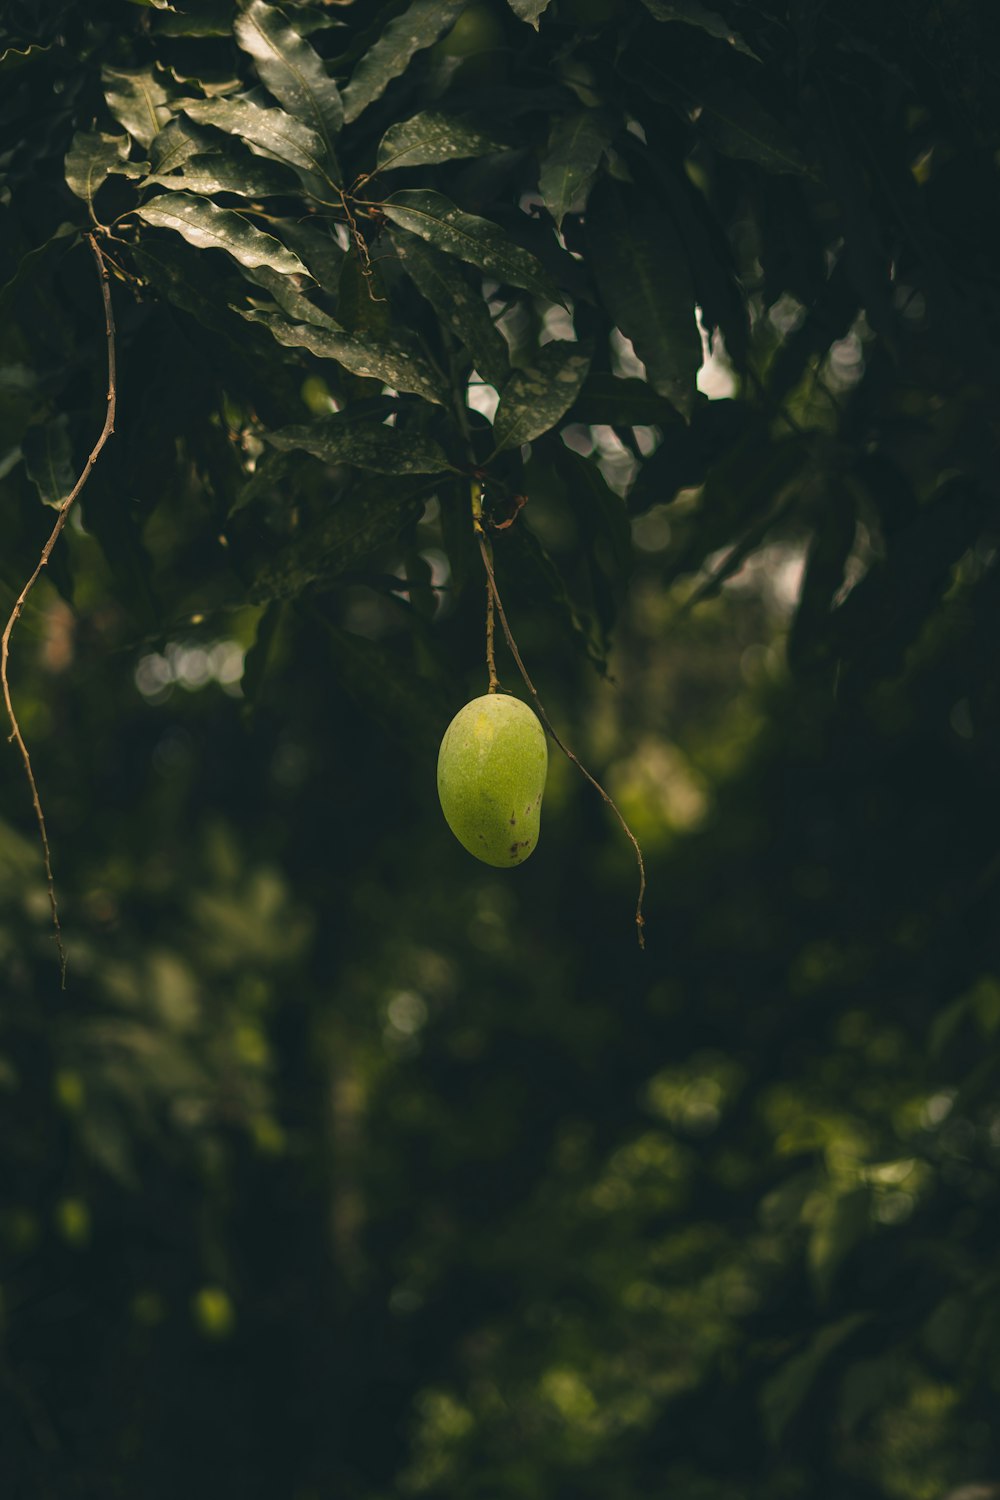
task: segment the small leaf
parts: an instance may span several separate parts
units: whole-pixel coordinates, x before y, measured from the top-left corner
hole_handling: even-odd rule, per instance
[[[476,370],[489,382],[499,388],[509,375],[509,357],[506,341],[493,322],[487,305],[479,289],[470,284],[464,271],[451,257],[440,254],[422,240],[401,231],[392,233],[391,237],[399,262],[442,321],[459,338],[471,357]]]
[[[508,148],[494,137],[456,118],[437,112],[427,111],[395,124],[387,130],[378,147],[376,169],[382,171],[439,163],[457,159],[477,157]]]
[[[572,420],[589,425],[654,426],[677,426],[680,420],[677,408],[641,379],[617,377],[605,372],[594,371],[588,376],[570,412]]]
[[[381,96],[391,81],[404,72],[417,52],[431,45],[450,27],[465,8],[466,0],[414,0],[406,11],[389,22],[379,39],[360,59],[349,82],[343,90],[344,117],[347,122],[353,121],[375,100]]]
[[[72,192],[93,207],[93,196],[111,173],[125,169],[129,174],[142,175],[139,166],[126,163],[131,143],[128,135],[112,135],[80,131],[75,134],[65,161],[65,175],[67,184]]]
[[[132,69],[117,69],[106,65],[101,69],[105,98],[111,112],[134,139],[147,149],[170,118],[170,96],[155,75],[152,67]]]
[[[267,441],[281,451],[302,450],[329,463],[342,463],[380,474],[437,474],[453,469],[443,451],[435,441],[420,434],[401,431],[378,422],[363,421],[344,413],[322,418],[311,424],[286,427],[265,435]]]
[[[437,248],[475,265],[504,284],[521,287],[551,301],[560,302],[559,294],[539,261],[509,238],[498,226],[488,220],[466,213],[441,194],[431,190],[401,190],[381,205],[382,211],[392,222],[426,240]]]
[[[278,196],[295,196],[298,192],[298,183],[294,177],[284,175],[284,166],[246,152],[230,155],[217,150],[208,153],[193,153],[180,164],[180,171],[170,175],[154,173],[145,179],[143,185],[159,185],[172,190],[182,190],[201,195],[225,192],[251,199]]]
[[[409,348],[399,336],[377,340],[371,337],[361,337],[312,326],[292,324],[278,315],[254,311],[241,313],[247,320],[267,327],[278,342],[286,346],[304,348],[320,359],[330,359],[354,374],[376,379],[398,391],[413,393],[437,404],[446,404],[440,382],[435,373],[419,351]]]
[[[697,109],[691,113],[701,133],[723,154],[737,159],[750,161],[770,172],[800,175],[807,173],[806,163],[797,145],[785,129],[754,97],[744,90],[728,85],[713,88],[697,96]]]
[[[182,107],[186,115],[197,123],[209,125],[242,139],[262,153],[277,160],[285,162],[310,175],[323,176],[322,160],[324,153],[322,140],[311,128],[280,109],[260,107],[245,99],[215,99],[211,100],[185,102]]]
[[[701,338],[695,318],[693,289],[689,265],[673,222],[641,196],[606,180],[591,196],[585,223],[591,264],[604,305],[622,333],[631,340],[640,359],[645,363],[651,385],[687,416],[693,408],[696,376],[702,362]]]
[[[58,509],[71,491],[76,480],[66,418],[62,415],[46,423],[27,428],[21,444],[26,470],[43,503]]]
[[[326,161],[335,178],[338,174],[334,141],[343,124],[344,112],[340,94],[323,61],[311,45],[289,23],[280,11],[260,0],[251,0],[233,22],[233,30],[238,44],[253,57],[259,75],[270,92],[287,111],[314,131],[325,147]]]
[[[209,131],[199,129],[187,120],[174,118],[155,137],[149,149],[150,164],[154,172],[164,175],[174,170],[190,157],[200,152],[204,153],[216,146],[218,138]]]
[[[566,213],[583,208],[602,156],[614,134],[614,122],[609,114],[601,110],[586,109],[557,120],[552,129],[546,153],[541,162],[539,189],[546,206],[559,228]]]
[[[712,36],[724,41],[733,48],[756,61],[761,61],[748,45],[728,24],[723,18],[696,0],[642,0],[650,13],[658,20],[665,22],[681,22],[700,29]]]
[[[515,370],[504,387],[494,421],[494,434],[497,452],[530,442],[556,425],[576,399],[588,371],[592,355],[588,347],[575,342],[558,341],[540,348],[532,367]]]
[[[4,315],[18,293],[47,262],[55,260],[69,249],[80,236],[80,228],[67,222],[59,225],[50,237],[40,245],[25,253],[21,259],[12,278],[0,288],[0,315]]]
[[[551,0],[508,0],[511,10],[522,20],[528,23],[537,31],[539,27],[539,17],[547,8]]]
[[[337,332],[341,331],[339,324],[323,310],[310,301],[296,285],[293,279],[277,272],[265,265],[254,267],[242,266],[242,273],[249,282],[268,290],[279,310],[295,321],[305,322]]]
[[[136,209],[137,215],[150,225],[173,229],[198,249],[222,249],[242,264],[251,267],[266,265],[285,275],[308,275],[307,269],[295,254],[273,237],[258,230],[237,213],[217,206],[208,200],[179,192],[161,195]]]

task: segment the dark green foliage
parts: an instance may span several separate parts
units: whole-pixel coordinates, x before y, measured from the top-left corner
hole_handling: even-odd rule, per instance
[[[13,748],[0,765],[0,1467],[5,1497],[297,1500],[648,1500],[934,1500],[966,1482],[998,1483],[1000,1063],[997,370],[1000,365],[1000,96],[996,23],[988,5],[751,0],[392,0],[240,0],[8,0],[0,20],[0,614],[5,619],[105,421],[107,340],[88,234],[110,269],[118,361],[116,426],[12,639],[11,684],[45,804],[70,966],[61,993],[29,795]],[[633,947],[631,851],[597,797],[553,754],[540,846],[522,871],[474,869],[442,823],[433,786],[437,743],[460,704],[484,691],[484,584],[469,498],[481,490],[506,610],[553,721],[612,790],[647,849],[647,953]],[[496,628],[502,686],[522,689]]]

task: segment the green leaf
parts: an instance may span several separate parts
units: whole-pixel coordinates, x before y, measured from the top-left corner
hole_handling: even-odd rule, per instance
[[[156,136],[150,146],[149,153],[150,163],[154,173],[165,174],[171,172],[193,155],[206,152],[217,147],[218,137],[206,130],[200,130],[187,120],[174,118]]]
[[[537,31],[539,27],[539,17],[547,8],[551,0],[508,0],[511,10],[522,20],[528,23]]]
[[[495,325],[480,290],[470,284],[464,271],[451,257],[440,254],[424,241],[402,231],[393,231],[391,237],[399,262],[442,321],[459,339],[470,355],[476,370],[490,383],[499,388],[508,377],[510,366],[506,341]]]
[[[416,394],[436,404],[446,404],[439,378],[419,351],[408,346],[398,335],[391,339],[363,338],[313,326],[292,324],[278,315],[254,311],[241,313],[249,321],[259,323],[268,328],[278,342],[288,347],[304,348],[318,358],[332,360],[354,374],[376,379],[398,391]]]
[[[80,231],[78,227],[67,222],[59,225],[50,237],[40,245],[25,253],[21,259],[13,276],[0,290],[0,316],[5,315],[8,308],[20,291],[49,261],[57,259],[79,239]]]
[[[404,72],[417,52],[433,44],[455,21],[465,7],[466,0],[414,0],[406,11],[389,22],[379,39],[361,58],[343,92],[344,116],[346,122],[352,122],[375,100],[381,96],[391,81]]]
[[[22,439],[21,445],[26,470],[43,503],[58,509],[77,481],[65,414],[48,422],[28,428]]]
[[[244,152],[230,154],[215,150],[209,153],[193,153],[181,162],[179,172],[171,174],[151,173],[144,181],[143,186],[156,184],[173,191],[182,190],[201,195],[225,192],[251,199],[279,196],[297,196],[298,184],[294,177],[285,175],[284,165]]]
[[[288,112],[311,128],[323,143],[327,165],[335,178],[339,176],[334,141],[343,124],[344,112],[340,94],[323,61],[311,45],[289,23],[282,12],[260,0],[250,0],[234,21],[233,30],[238,44],[253,58],[259,75],[270,92]]]
[[[156,76],[153,68],[117,69],[106,65],[101,69],[105,98],[111,112],[134,139],[147,149],[171,116],[170,96]]]
[[[51,44],[42,45],[31,43],[22,49],[15,46],[7,47],[0,55],[0,73],[15,71],[31,60],[37,61],[37,54],[48,52],[51,48]]]
[[[65,177],[70,190],[92,208],[94,195],[110,174],[121,169],[127,158],[131,144],[129,136],[84,132],[75,133],[65,160]],[[133,165],[131,171],[140,176],[141,169]]]
[[[254,267],[241,266],[244,278],[268,291],[272,297],[279,310],[295,321],[309,323],[337,332],[341,331],[340,325],[299,290],[291,278],[276,271],[265,265]]]
[[[699,131],[723,154],[741,160],[751,161],[768,171],[781,174],[805,175],[808,170],[798,146],[782,125],[751,95],[744,90],[729,85],[715,87],[697,96],[697,109],[694,113]]]
[[[280,109],[260,107],[245,99],[214,99],[210,100],[185,102],[182,107],[186,115],[197,123],[209,125],[240,138],[266,155],[289,164],[311,176],[323,177],[323,141],[311,128]]]
[[[755,60],[761,61],[748,45],[728,24],[723,18],[696,0],[642,0],[648,11],[658,20],[665,22],[681,22],[700,29],[712,36],[724,41],[735,50]]]
[[[560,229],[565,213],[582,210],[603,154],[610,143],[614,132],[614,121],[606,111],[587,109],[557,120],[552,129],[546,153],[541,162],[539,189],[546,206]]]
[[[401,431],[378,422],[356,419],[349,412],[322,418],[308,425],[289,426],[265,435],[267,441],[281,451],[302,450],[329,463],[342,463],[381,474],[434,474],[452,470],[444,452],[435,441],[420,434]]]
[[[688,416],[694,404],[697,374],[702,362],[702,346],[694,309],[694,295],[689,265],[673,221],[640,196],[606,180],[591,196],[586,221],[587,241],[591,263],[603,303],[621,332],[629,338],[646,368],[651,386]]]
[[[367,474],[362,482],[336,498],[320,521],[306,527],[302,535],[276,549],[268,561],[258,568],[250,588],[250,602],[260,603],[297,597],[313,585],[331,583],[377,549],[393,541],[420,516],[424,501],[408,495],[397,482],[380,481]]]
[[[504,284],[521,287],[551,301],[561,302],[559,294],[539,261],[515,243],[496,225],[488,220],[466,213],[441,194],[431,190],[400,190],[382,204],[382,210],[392,222],[426,240],[437,248],[475,265]]]
[[[532,367],[515,370],[504,387],[494,421],[494,435],[498,452],[529,442],[553,428],[573,404],[587,375],[592,355],[590,348],[575,342],[560,341],[551,343],[540,349]]]
[[[376,169],[380,171],[440,163],[452,160],[482,156],[493,152],[508,149],[503,142],[459,119],[438,112],[426,111],[391,126],[380,141],[377,154]]]
[[[859,1328],[868,1321],[868,1313],[853,1313],[819,1330],[804,1351],[790,1359],[764,1384],[761,1395],[761,1409],[765,1431],[772,1444],[779,1443],[789,1423],[801,1407],[830,1356]]]
[[[236,212],[220,208],[207,200],[178,192],[158,196],[135,210],[139,217],[152,226],[173,229],[198,249],[222,249],[240,263],[250,267],[265,265],[285,275],[308,275],[307,269],[297,256],[272,236],[259,231]]]
[[[605,372],[594,371],[588,376],[570,412],[572,420],[589,425],[654,426],[675,426],[680,420],[676,407],[639,378],[620,378]]]

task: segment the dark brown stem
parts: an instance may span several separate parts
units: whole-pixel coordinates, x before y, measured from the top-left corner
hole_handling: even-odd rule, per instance
[[[489,680],[488,691],[491,695],[496,693],[499,687],[499,681],[496,670],[494,643],[494,598],[492,588],[488,579],[487,584],[486,641],[486,656]]]
[[[37,564],[14,604],[0,640],[0,685],[11,729],[8,741],[16,744],[21,755],[32,798],[42,848],[54,934],[59,956],[62,989],[66,984],[66,958],[60,923],[46,822],[30,757],[13,705],[8,676],[9,651],[12,633],[34,586],[47,564],[69,516],[72,507],[87,481],[100,453],[114,430],[116,406],[116,372],[115,329],[107,267],[96,237],[88,233],[86,237],[98,270],[105,317],[107,348],[108,382],[106,415],[100,435],[71,491],[60,505],[55,524],[43,548]]]
[[[523,662],[508,622],[496,582],[489,545],[485,535],[479,529],[477,538],[487,577],[489,594],[499,616],[506,641],[522,678],[533,698],[541,721],[557,746],[597,791],[613,812],[635,851],[639,873],[639,888],[635,917],[639,948],[645,948],[643,905],[646,886],[646,876],[643,855],[638,841],[612,797],[561,739],[552,724]]]

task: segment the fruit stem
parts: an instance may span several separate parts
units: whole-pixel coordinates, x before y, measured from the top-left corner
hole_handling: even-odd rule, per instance
[[[540,719],[556,745],[597,791],[613,812],[635,851],[639,874],[639,887],[635,917],[639,947],[645,949],[643,905],[646,886],[646,874],[641,846],[614,800],[604,788],[562,740],[552,724],[523,662],[508,622],[496,582],[489,544],[480,524],[476,527],[478,543],[487,577],[487,586],[490,605],[487,616],[487,659],[491,674],[490,692],[494,691],[495,667],[491,659],[492,647],[492,605],[496,609],[509,648],[523,680],[534,700]]]

